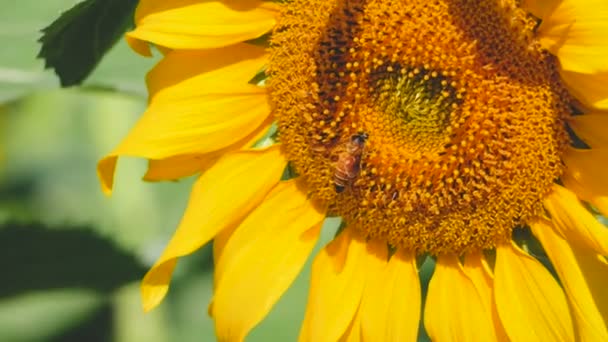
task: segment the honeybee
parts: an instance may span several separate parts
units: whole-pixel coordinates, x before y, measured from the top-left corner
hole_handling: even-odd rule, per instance
[[[360,132],[357,134],[353,135],[345,145],[344,151],[340,153],[336,163],[333,181],[334,181],[335,189],[337,193],[343,192],[346,186],[350,186],[352,182],[356,177],[360,170],[360,163],[365,143],[368,138],[368,134],[364,132]]]

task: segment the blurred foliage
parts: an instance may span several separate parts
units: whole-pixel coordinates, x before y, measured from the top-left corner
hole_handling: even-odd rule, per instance
[[[107,305],[101,296],[91,291],[71,289],[63,289],[40,292],[34,292],[0,300],[0,340],[12,342],[25,341],[56,341],[62,336],[77,332],[82,335],[86,335],[81,328],[89,325],[91,321],[95,321],[95,329],[89,329],[93,336],[95,330],[106,329],[110,331],[107,322],[95,319],[106,310]],[[63,341],[86,341],[84,340],[64,339]]]
[[[1,11],[0,12],[0,43],[6,48],[0,49],[0,104],[23,95],[34,89],[48,89],[57,86],[57,80],[52,73],[43,71],[43,62],[35,59],[39,46],[36,42],[40,35],[39,30],[47,25],[53,20],[54,13],[65,7],[73,4],[77,1],[20,1],[0,0]]]
[[[0,288],[0,298],[17,295],[21,293],[36,290],[63,288],[79,288],[92,289],[102,292],[110,292],[129,282],[140,279],[145,274],[145,269],[133,255],[121,250],[109,239],[101,237],[89,228],[75,228],[49,229],[40,224],[19,224],[9,223],[0,228],[0,269],[10,269],[17,259],[20,265],[12,270],[10,282],[5,282]]]
[[[44,70],[44,61],[36,58],[40,48],[38,41],[42,35],[41,30],[58,18],[63,11],[72,7],[80,1],[76,0],[47,0],[43,1],[33,0],[0,0],[0,44],[6,48],[0,49],[0,104],[16,99],[33,91],[47,90],[56,88],[59,84],[57,77],[49,70]],[[122,42],[113,48],[100,64],[84,83],[87,88],[118,90],[145,96],[145,87],[142,80],[145,73],[153,64],[154,60],[138,57]],[[80,46],[70,46],[70,48],[80,48]]]

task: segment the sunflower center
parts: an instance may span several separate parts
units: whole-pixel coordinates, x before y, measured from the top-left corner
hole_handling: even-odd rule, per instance
[[[391,130],[390,134],[402,136],[401,142],[409,145],[411,149],[419,151],[438,151],[448,136],[452,106],[456,104],[456,89],[450,86],[447,78],[440,75],[436,72],[421,72],[419,68],[405,68],[397,63],[385,68],[371,77],[370,82],[371,93],[368,95],[376,113],[384,118],[377,118],[384,121],[384,127]]]
[[[393,246],[431,253],[459,253],[491,247],[510,238],[512,229],[542,214],[541,200],[561,171],[560,156],[568,142],[563,119],[569,115],[569,97],[558,79],[556,63],[532,40],[535,21],[511,1],[481,1],[449,0],[429,2],[400,0],[305,1],[295,0],[287,4],[273,35],[269,71],[270,99],[277,117],[281,141],[297,172],[305,178],[314,198],[327,204],[333,214],[343,216],[348,225],[361,230],[370,238],[382,239]]]
[[[440,148],[447,135],[447,129],[450,125],[450,119],[452,106],[455,102],[455,89],[450,87],[446,78],[436,73],[421,73],[419,68],[405,68],[397,64],[389,67],[373,76],[370,84],[373,89],[370,99],[378,113],[385,115],[386,127],[391,129],[393,134],[404,136],[403,141],[414,145],[410,146],[420,151]]]

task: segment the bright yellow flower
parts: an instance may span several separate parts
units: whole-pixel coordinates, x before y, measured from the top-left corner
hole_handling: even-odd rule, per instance
[[[608,214],[608,183],[603,173],[608,162],[607,115],[608,103],[608,3],[604,0],[523,1],[507,0],[468,1],[464,0],[414,1],[403,0],[293,1],[282,4],[256,1],[141,0],[136,15],[136,29],[126,36],[134,50],[149,55],[149,42],[161,48],[165,58],[148,74],[149,108],[124,141],[98,165],[104,191],[110,192],[117,156],[136,156],[150,159],[146,180],[167,180],[200,173],[181,223],[162,255],[142,281],[144,309],[156,307],[168,291],[171,275],[178,258],[191,253],[213,239],[215,263],[214,298],[209,308],[220,341],[240,341],[262,320],[297,275],[317,241],[324,216],[341,216],[347,226],[315,257],[307,310],[300,337],[301,341],[406,341],[416,339],[422,302],[417,259],[432,255],[437,261],[424,306],[424,325],[433,341],[575,341],[608,341],[608,261],[608,230],[596,220],[596,213]],[[277,122],[272,146],[252,148]],[[555,277],[536,257],[544,249],[555,269]]]

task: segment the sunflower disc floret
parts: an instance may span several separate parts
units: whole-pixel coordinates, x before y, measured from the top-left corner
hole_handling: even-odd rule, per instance
[[[382,239],[393,246],[432,254],[451,253],[461,254],[473,250],[492,248],[510,239],[514,228],[542,215],[542,200],[563,170],[560,158],[569,141],[564,122],[570,114],[570,97],[560,82],[555,60],[532,39],[537,20],[514,5],[514,1],[351,1],[294,1],[287,4],[273,33],[269,69],[270,101],[274,107],[285,152],[298,173],[304,176],[313,198],[326,204],[332,213],[343,217],[348,224],[363,232],[366,237]],[[337,161],[351,138],[361,132],[368,134],[357,175],[345,192],[336,193],[333,181]]]

